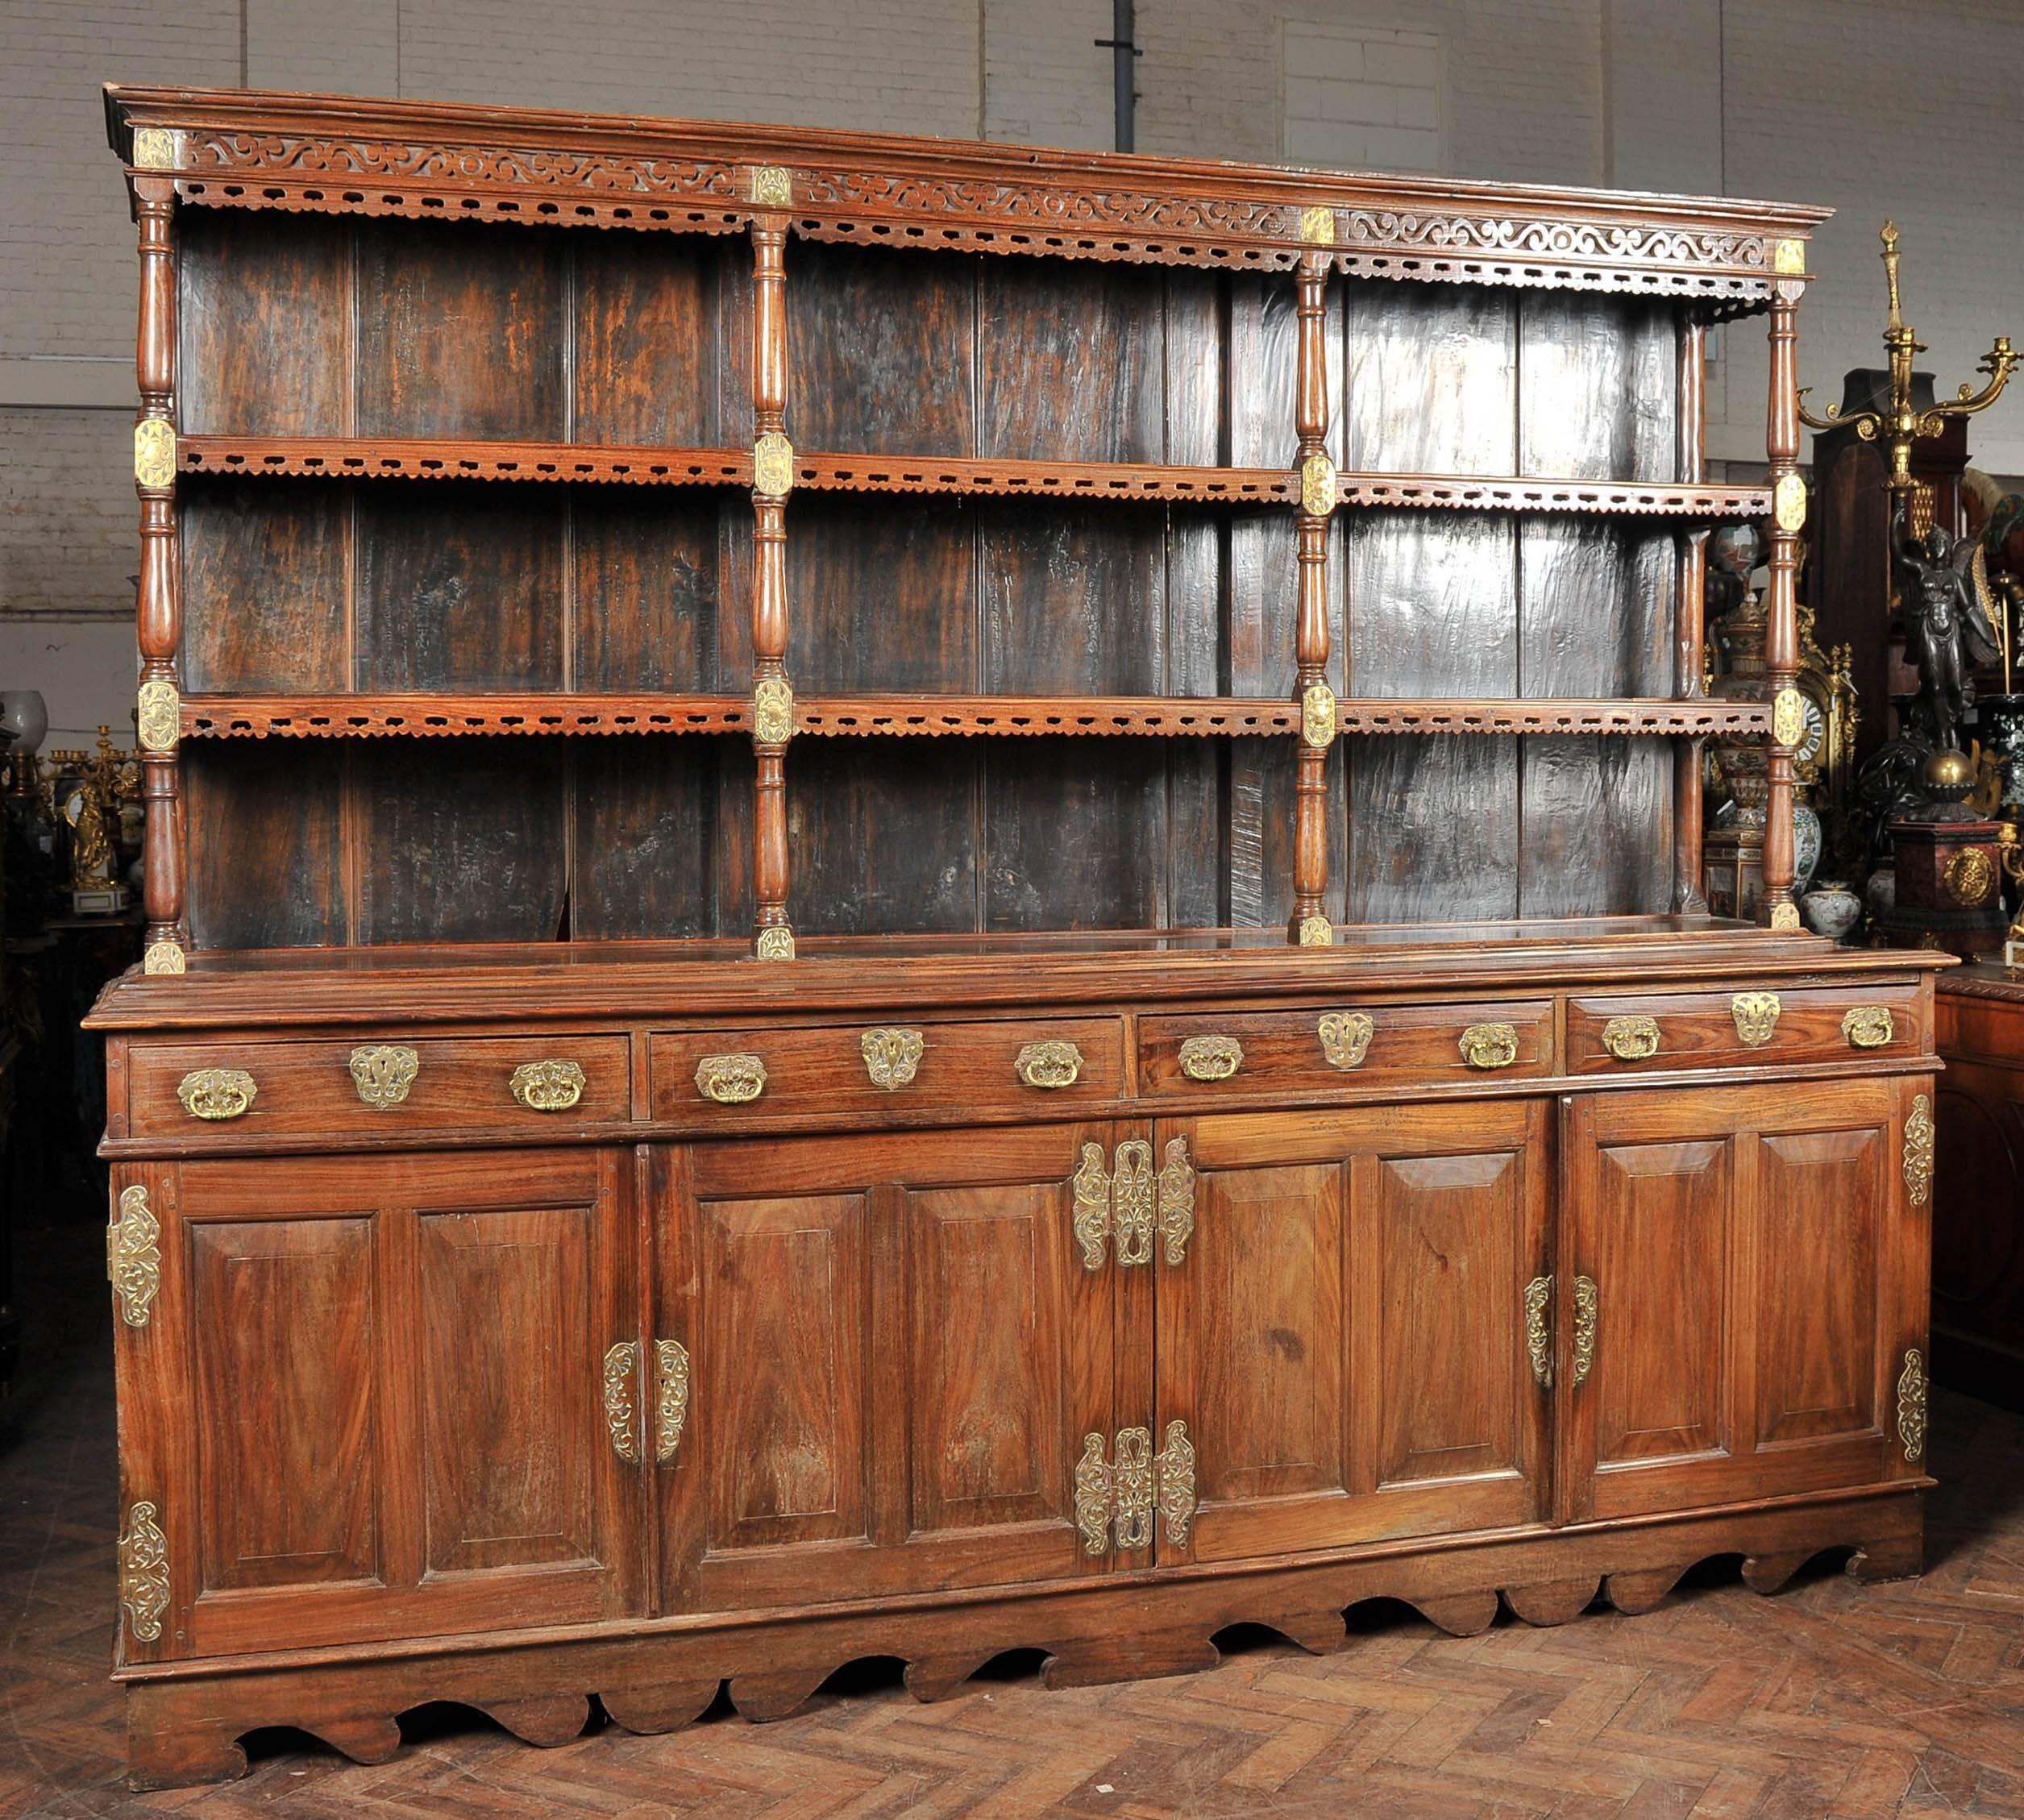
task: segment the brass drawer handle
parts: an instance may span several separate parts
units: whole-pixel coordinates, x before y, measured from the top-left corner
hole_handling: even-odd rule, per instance
[[[566,1111],[578,1104],[587,1082],[584,1071],[576,1062],[563,1060],[546,1060],[522,1065],[514,1070],[509,1084],[513,1099],[529,1109],[546,1113]]]
[[[1840,1029],[1851,1046],[1856,1049],[1874,1049],[1888,1045],[1894,1038],[1894,1020],[1891,1010],[1885,1006],[1870,1005],[1854,1008],[1845,1014]]]
[[[382,1045],[357,1047],[351,1053],[347,1066],[359,1097],[364,1104],[376,1110],[385,1110],[405,1102],[418,1074],[419,1062],[417,1050],[406,1045]]]
[[[925,1045],[923,1032],[910,1028],[883,1028],[864,1030],[860,1037],[861,1052],[871,1084],[891,1092],[912,1083]]]
[[[1487,1071],[1499,1070],[1512,1064],[1518,1056],[1518,1037],[1515,1027],[1507,1022],[1470,1025],[1462,1033],[1457,1045],[1463,1058],[1471,1068]]]
[[[1359,1012],[1333,1012],[1324,1014],[1318,1021],[1317,1033],[1328,1064],[1339,1070],[1353,1070],[1363,1062],[1374,1033],[1374,1021],[1369,1015]]]
[[[251,1109],[258,1091],[252,1074],[243,1070],[230,1069],[208,1069],[186,1073],[177,1088],[177,1097],[187,1113],[205,1121],[228,1121],[242,1117]]]
[[[1236,1074],[1243,1063],[1243,1049],[1239,1041],[1225,1036],[1214,1034],[1190,1037],[1182,1043],[1178,1058],[1183,1075],[1199,1082],[1226,1080]]]
[[[699,1061],[693,1079],[703,1096],[722,1104],[742,1104],[754,1100],[763,1093],[768,1077],[761,1058],[748,1053],[705,1056]]]
[[[1759,1048],[1770,1043],[1782,1010],[1778,994],[1772,992],[1751,992],[1735,995],[1731,1000],[1732,1018],[1739,1041],[1747,1047]]]
[[[1605,1024],[1602,1041],[1610,1054],[1621,1062],[1647,1060],[1656,1053],[1660,1047],[1660,1033],[1657,1022],[1648,1016],[1634,1015],[1613,1017]]]
[[[1023,1045],[1015,1060],[1015,1072],[1025,1085],[1044,1091],[1054,1091],[1074,1086],[1079,1078],[1083,1060],[1077,1045],[1067,1041],[1046,1041]]]

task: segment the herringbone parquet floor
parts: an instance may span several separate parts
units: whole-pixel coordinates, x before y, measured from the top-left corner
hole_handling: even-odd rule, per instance
[[[105,1298],[89,1273],[90,1232],[73,1228],[48,1239],[78,1257],[29,1305],[44,1361],[26,1376],[0,1468],[0,1816],[385,1817],[535,1814],[611,1820],[855,1820],[912,1816],[1320,1820],[1846,1820],[1898,1814],[2024,1816],[2024,1421],[1955,1395],[1937,1399],[1928,1574],[1920,1581],[1862,1589],[1822,1563],[1772,1599],[1744,1590],[1729,1562],[1702,1569],[1655,1613],[1627,1619],[1602,1610],[1553,1631],[1504,1621],[1476,1639],[1451,1639],[1401,1610],[1360,1609],[1347,1652],[1312,1659],[1264,1635],[1235,1638],[1220,1670],[1180,1680],[1049,1694],[1017,1664],[942,1705],[920,1706],[877,1664],[848,1671],[794,1718],[761,1728],[723,1713],[676,1735],[640,1739],[610,1728],[555,1751],[535,1751],[459,1709],[432,1709],[407,1721],[412,1743],[393,1764],[368,1769],[279,1736],[245,1781],[221,1788],[134,1796],[122,1786],[120,1709],[109,1684],[114,1482]]]

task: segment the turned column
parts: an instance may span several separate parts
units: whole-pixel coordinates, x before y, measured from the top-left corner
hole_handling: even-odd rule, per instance
[[[754,264],[752,368],[754,430],[753,491],[754,552],[752,609],[753,679],[752,723],[755,759],[754,887],[755,902],[755,952],[761,959],[792,959],[796,946],[787,912],[789,874],[784,792],[784,758],[793,729],[793,696],[783,665],[787,635],[785,506],[793,480],[793,450],[784,430],[786,338],[783,259],[788,218],[783,212],[755,213],[750,223]],[[789,201],[788,172],[767,167],[752,172],[753,201],[783,206]]]
[[[1806,487],[1797,470],[1799,426],[1796,352],[1796,310],[1803,289],[1804,243],[1784,240],[1776,248],[1770,314],[1767,449],[1773,504],[1767,614],[1766,669],[1774,724],[1768,764],[1768,793],[1763,864],[1764,917],[1772,930],[1797,929],[1800,925],[1793,895],[1795,864],[1793,804],[1793,751],[1803,732],[1802,704],[1794,685],[1797,659],[1796,586],[1799,537],[1806,513]]]
[[[177,339],[172,177],[137,170],[131,181],[140,253],[136,368],[139,399],[133,445],[141,538],[138,613],[140,667],[137,700],[137,731],[145,801],[143,849],[144,970],[150,974],[181,974],[185,968],[185,854],[178,750],[181,713],[177,657],[181,630],[177,519],[174,494],[176,463],[175,353]],[[159,148],[136,137],[136,164],[144,152],[165,164]]]
[[[1336,472],[1324,446],[1329,422],[1324,297],[1331,257],[1326,251],[1304,251],[1298,269],[1296,419],[1301,492],[1297,518],[1296,695],[1303,709],[1297,763],[1294,864],[1295,899],[1289,937],[1303,946],[1330,945],[1333,930],[1324,907],[1328,868],[1327,759],[1336,732],[1336,701],[1325,677],[1330,654],[1328,597],[1328,537],[1336,494]]]
[[[1677,914],[1706,913],[1707,905],[1702,885],[1704,813],[1702,779],[1704,739],[1689,735],[1674,741],[1674,875],[1671,907]],[[1678,538],[1674,695],[1681,700],[1703,697],[1706,559],[1710,531],[1706,526],[1686,529]],[[1706,479],[1706,325],[1689,308],[1682,313],[1677,342],[1677,481],[1683,485],[1702,484]]]

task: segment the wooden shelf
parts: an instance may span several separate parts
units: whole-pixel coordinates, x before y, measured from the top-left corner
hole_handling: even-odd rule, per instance
[[[178,468],[184,474],[400,480],[454,480],[750,487],[753,480],[750,451],[738,449],[393,438],[186,436],[177,443]],[[793,464],[796,488],[818,492],[1102,499],[1174,503],[1295,505],[1301,497],[1299,473],[1289,470],[1059,461],[1004,460],[901,455],[798,452]],[[1771,497],[1764,488],[1654,484],[1565,479],[1344,472],[1337,476],[1337,502],[1347,507],[1615,514],[1739,519],[1767,515]]]
[[[205,739],[750,733],[750,700],[732,695],[601,696],[574,694],[191,696],[182,702],[182,737]],[[1298,703],[1233,698],[1071,698],[918,696],[805,697],[794,706],[795,733],[815,737],[1272,737],[1298,734],[1302,720]],[[1342,700],[1337,721],[1342,733],[1371,735],[1576,734],[1746,737],[1768,733],[1771,711],[1768,704],[1652,700],[1513,701]]]

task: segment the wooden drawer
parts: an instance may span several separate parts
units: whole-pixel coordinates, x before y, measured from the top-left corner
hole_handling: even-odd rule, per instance
[[[1657,1072],[1689,1069],[1897,1058],[1928,1053],[1930,1044],[1916,985],[1627,996],[1581,996],[1569,1000],[1565,1030],[1570,1074]]]
[[[1199,1098],[1206,1103],[1234,1093],[1328,1091],[1369,1083],[1452,1084],[1467,1081],[1535,1078],[1553,1071],[1553,1008],[1550,999],[1519,1002],[1428,1005],[1315,1006],[1299,1010],[1145,1017],[1139,1025],[1140,1082],[1142,1094]],[[1473,1065],[1462,1051],[1465,1037],[1479,1060]]]
[[[1118,1019],[1064,1019],[1036,1021],[956,1023],[902,1022],[811,1028],[724,1030],[655,1034],[650,1041],[653,1114],[657,1120],[708,1125],[771,1122],[795,1115],[897,1116],[931,1109],[997,1110],[1016,1106],[1041,1112],[1115,1100],[1121,1090],[1123,1031]]]
[[[425,1132],[547,1134],[573,1124],[621,1122],[630,1117],[630,1044],[623,1036],[561,1035],[533,1038],[392,1039],[377,1042],[235,1042],[214,1039],[188,1044],[137,1045],[133,1051],[131,1119],[135,1136],[218,1136],[318,1135],[339,1141]],[[250,1078],[251,1103],[239,1110]]]

